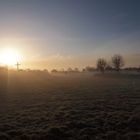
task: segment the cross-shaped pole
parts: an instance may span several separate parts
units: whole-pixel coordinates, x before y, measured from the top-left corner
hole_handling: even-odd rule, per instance
[[[19,67],[21,64],[17,62],[16,64],[17,70],[18,72],[19,68]]]

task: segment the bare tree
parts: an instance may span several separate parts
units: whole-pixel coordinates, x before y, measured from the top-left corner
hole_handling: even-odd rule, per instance
[[[119,72],[120,70],[124,65],[124,60],[122,56],[118,54],[117,54],[113,56],[112,59],[112,65],[115,69],[115,70]]]
[[[107,63],[105,59],[103,58],[99,58],[97,61],[97,69],[103,73],[104,73],[105,69],[106,69]]]

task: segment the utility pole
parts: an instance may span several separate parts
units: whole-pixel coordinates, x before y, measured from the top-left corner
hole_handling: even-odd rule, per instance
[[[22,65],[18,62],[16,63],[17,71],[19,70],[19,66]]]

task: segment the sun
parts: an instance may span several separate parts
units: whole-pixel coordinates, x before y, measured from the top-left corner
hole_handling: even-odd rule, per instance
[[[5,49],[1,51],[0,54],[0,63],[2,63],[2,64],[11,66],[14,65],[19,61],[20,61],[20,56],[18,52],[16,50],[12,49]]]

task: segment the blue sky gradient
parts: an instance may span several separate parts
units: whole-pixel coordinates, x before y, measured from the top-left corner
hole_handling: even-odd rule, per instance
[[[95,62],[98,57],[106,57],[110,56],[114,54],[119,53],[126,56],[128,66],[129,65],[138,65],[140,58],[140,0],[4,0],[0,2],[0,42],[15,40],[15,44],[18,42],[17,48],[29,56],[24,55],[24,57],[28,58],[28,61],[36,61],[33,64],[38,61],[40,62],[40,67],[43,67],[44,63],[51,67],[56,67],[65,67],[66,63],[73,67],[77,66],[81,67],[87,65],[95,65]],[[73,64],[77,59],[77,63]],[[4,47],[1,44],[0,47]],[[21,43],[23,45],[18,45]]]

